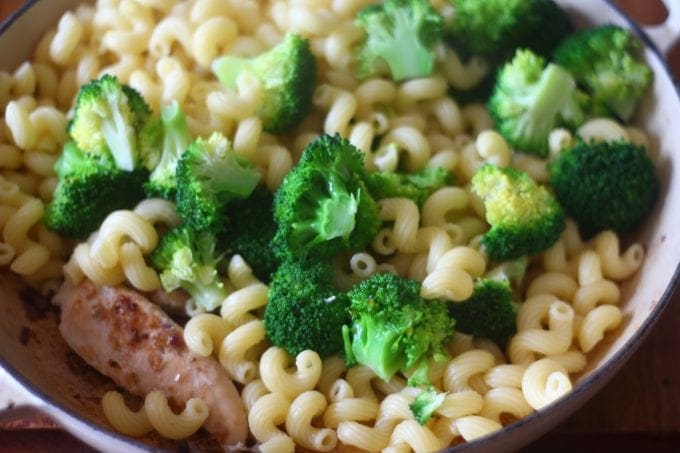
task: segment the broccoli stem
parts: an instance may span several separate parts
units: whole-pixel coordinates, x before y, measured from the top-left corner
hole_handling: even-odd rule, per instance
[[[107,93],[106,98],[111,111],[113,121],[102,121],[101,128],[102,133],[114,159],[118,168],[127,171],[132,171],[137,165],[137,154],[136,138],[134,128],[125,119],[121,110],[125,101],[118,93]]]
[[[404,333],[398,329],[392,329],[384,323],[378,322],[373,317],[365,316],[360,321],[353,324],[352,354],[357,361],[368,366],[382,379],[386,382],[390,380],[396,372],[406,367],[406,353],[403,346],[400,342]]]
[[[163,150],[160,161],[150,176],[151,181],[159,181],[167,184],[167,181],[173,180],[176,171],[177,163],[183,152],[188,149],[191,143],[191,139],[185,117],[181,110],[178,101],[163,107],[161,111],[161,119],[163,126]]]
[[[329,240],[340,237],[348,240],[351,233],[354,229],[355,225],[355,219],[358,208],[358,203],[355,196],[345,193],[335,194],[330,198],[324,199],[321,204],[314,221],[311,226],[319,233],[318,237],[319,241]]]
[[[389,36],[390,32],[386,30],[382,31],[385,35],[381,41],[386,44],[378,51],[390,67],[393,79],[399,81],[415,77],[422,77],[432,72],[434,61],[431,51],[422,44],[420,39],[414,39],[413,20],[407,8],[395,8],[394,13],[394,24],[391,30],[393,36]]]
[[[561,112],[563,117],[571,117],[570,105],[575,85],[572,77],[567,71],[555,64],[549,64],[543,73],[537,87],[530,112],[518,123],[521,131],[518,135],[527,136],[547,135],[553,127],[554,118]]]
[[[205,172],[203,176],[205,179],[207,190],[211,193],[219,195],[225,195],[228,197],[233,195],[239,198],[247,198],[256,186],[260,178],[260,174],[244,164],[245,160],[235,156],[229,156],[225,159],[212,159],[209,167],[204,168]]]
[[[193,300],[196,306],[201,307],[208,311],[211,311],[220,306],[228,294],[224,287],[220,282],[218,278],[214,278],[209,284],[199,284],[186,282],[182,282],[182,288],[186,290]]]

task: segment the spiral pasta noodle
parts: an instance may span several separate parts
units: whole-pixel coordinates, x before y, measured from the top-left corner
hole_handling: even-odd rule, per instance
[[[143,407],[137,412],[131,411],[126,405],[121,394],[114,391],[107,392],[102,400],[103,411],[109,422],[117,429],[127,435],[139,437],[154,429],[165,437],[172,439],[184,439],[198,430],[202,425],[209,415],[207,405],[201,399],[193,398],[187,401],[183,410],[180,414],[175,414],[169,406],[167,399],[162,392],[155,390],[146,395]]]

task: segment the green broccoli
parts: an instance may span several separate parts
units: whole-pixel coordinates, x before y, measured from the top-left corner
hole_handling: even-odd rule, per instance
[[[421,425],[425,425],[434,413],[443,403],[447,393],[438,392],[434,387],[421,391],[413,402],[409,406],[410,409],[416,420]]]
[[[491,260],[509,260],[537,253],[549,247],[558,240],[566,225],[564,213],[555,198],[543,187],[534,182],[527,173],[511,168],[502,168],[489,164],[484,164],[472,178],[472,191],[482,198],[486,211],[486,219],[491,226],[490,230],[483,235],[481,242]]]
[[[187,126],[186,119],[177,101],[162,108],[160,118],[155,121],[149,121],[140,134],[140,147],[144,164],[151,172],[148,182],[144,185],[147,195],[151,197],[160,197],[168,199],[174,199],[176,191],[176,169],[179,159],[192,143],[192,139]]]
[[[77,238],[84,238],[97,229],[109,213],[119,209],[130,209],[145,197],[142,185],[149,175],[143,168],[129,172],[119,169],[110,156],[91,156],[80,150],[74,141],[65,143],[62,154],[55,166],[58,182],[53,198],[47,206],[44,221],[47,228],[65,236]]]
[[[592,97],[594,115],[613,115],[624,121],[628,121],[632,116],[638,103],[651,85],[653,74],[650,68],[634,55],[641,47],[640,42],[627,30],[614,25],[604,25],[579,32],[564,40],[554,53],[554,61],[568,70]]]
[[[549,163],[548,168],[551,182],[555,195],[566,211],[576,222],[582,235],[588,239],[603,230],[611,229],[619,233],[624,233],[632,229],[649,213],[657,196],[658,182],[654,165],[645,148],[623,140],[594,143],[578,142],[573,148],[562,151],[558,158]]]
[[[377,200],[386,198],[399,197],[409,198],[421,206],[429,196],[433,192],[440,188],[453,183],[454,179],[454,175],[449,171],[441,167],[426,167],[414,173],[380,172],[375,172],[369,173],[366,179],[366,185],[373,198]]]
[[[316,81],[316,62],[308,41],[295,34],[290,33],[285,36],[283,42],[257,57],[247,58],[231,55],[222,56],[213,62],[212,69],[217,78],[226,86],[232,89],[237,89],[236,81],[242,73],[246,72],[260,79],[263,90],[263,98],[257,112],[263,123],[264,129],[272,133],[280,133],[288,131],[297,126],[311,109],[312,96]]]
[[[177,164],[176,175],[177,188],[176,197],[177,210],[184,222],[198,229],[209,229],[223,226],[224,217],[221,212],[230,200],[248,198],[262,177],[256,167],[246,159],[236,154],[227,138],[216,132],[207,139],[197,138],[182,155]]]
[[[228,204],[226,210],[227,219],[237,219],[227,225],[225,234],[222,239],[225,244],[225,248],[231,252],[241,255],[251,267],[255,275],[262,281],[269,282],[273,273],[281,262],[271,249],[271,242],[278,228],[273,218],[273,194],[263,186],[258,186],[247,199],[233,201]]]
[[[275,253],[284,260],[288,258],[321,260],[328,259],[345,250],[356,250],[365,247],[374,237],[380,225],[377,205],[365,187],[365,172],[362,152],[336,134],[335,136],[323,135],[311,142],[303,152],[299,162],[288,174],[275,194],[274,215],[278,227],[273,243]]]
[[[572,27],[568,14],[551,0],[450,0],[454,8],[454,14],[448,28],[451,44],[464,55],[480,55],[486,57],[493,63],[501,63],[519,48],[528,48],[541,55],[548,57],[561,40],[572,32]]]
[[[446,347],[453,334],[455,321],[449,317],[446,304],[438,300],[424,300],[420,295],[421,283],[387,273],[374,275],[354,286],[347,294],[350,300],[351,325],[343,326],[346,359],[349,365],[359,363],[371,368],[381,379],[387,381],[398,371],[410,373],[409,385],[429,384],[428,369],[430,360],[443,361],[448,359]]]
[[[139,134],[151,116],[151,110],[140,94],[128,85],[121,84],[115,76],[105,75],[81,87],[76,99],[73,118],[69,124],[68,131],[78,147],[87,153],[100,156],[111,155],[119,169],[127,171],[132,171],[140,167]]]
[[[565,126],[572,129],[577,127],[586,119],[582,108],[588,99],[576,89],[576,83],[570,74],[563,68],[554,64],[545,65],[545,60],[530,51],[519,49],[511,61],[502,67],[498,73],[494,91],[488,102],[489,113],[493,118],[497,129],[510,144],[519,151],[545,156],[548,152],[548,136],[557,126]]]
[[[463,333],[490,339],[502,345],[511,336],[516,332],[516,325],[517,309],[513,303],[513,294],[509,281],[498,280],[490,278],[481,278],[475,282],[473,294],[467,299],[461,302],[452,302],[448,304],[450,316],[456,320],[456,329]]]
[[[216,269],[222,257],[216,251],[217,238],[213,232],[197,230],[185,225],[172,229],[163,236],[150,258],[152,264],[160,273],[160,277],[163,287],[167,291],[171,291],[181,288],[188,292],[196,305],[208,311],[212,311],[220,306],[228,294]]]
[[[330,262],[317,262],[305,265],[298,261],[285,261],[274,274],[270,286],[268,303],[266,307],[263,321],[266,334],[269,340],[286,350],[293,356],[304,350],[313,349],[323,358],[339,352],[343,347],[342,326],[349,321],[348,300],[345,294],[334,289],[331,283],[334,269]]]
[[[366,32],[366,38],[360,46],[356,56],[357,76],[362,79],[386,73],[382,68],[386,65],[395,81],[401,81],[407,79],[426,77],[432,74],[435,60],[435,46],[441,41],[443,34],[443,19],[437,10],[431,6],[429,0],[386,0],[382,3],[365,7],[357,13],[356,22]]]

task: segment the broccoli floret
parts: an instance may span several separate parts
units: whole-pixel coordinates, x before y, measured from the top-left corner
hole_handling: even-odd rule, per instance
[[[163,287],[167,291],[171,291],[181,288],[188,292],[196,305],[208,311],[212,311],[220,306],[228,294],[218,274],[217,268],[222,256],[216,252],[217,239],[213,232],[197,230],[185,225],[172,229],[163,236],[157,247],[150,256],[151,262],[156,269],[160,271],[160,277]]]
[[[163,124],[161,118],[151,118],[145,123],[140,132],[138,138],[139,153],[141,165],[149,171],[153,171],[160,161],[163,150]]]
[[[148,122],[149,126],[143,129],[140,135],[140,147],[142,151],[142,159],[151,172],[149,180],[144,186],[148,196],[173,199],[176,192],[176,167],[181,156],[188,148],[192,141],[187,125],[185,116],[181,110],[178,102],[174,101],[173,103],[162,108],[159,120]]]
[[[413,402],[409,406],[414,417],[419,424],[425,425],[434,413],[443,403],[447,393],[438,392],[435,388],[429,388],[419,393]]]
[[[443,20],[438,11],[431,6],[429,0],[386,0],[382,3],[368,6],[358,12],[356,22],[366,32],[366,38],[359,48],[356,56],[357,68],[357,76],[362,79],[378,75],[384,72],[381,68],[387,65],[394,81],[399,81],[407,79],[426,77],[432,74],[435,60],[435,46],[441,41],[443,34]]]
[[[285,349],[293,356],[304,350],[313,349],[323,358],[343,350],[342,326],[349,321],[348,300],[345,294],[332,288],[333,266],[328,262],[317,262],[305,265],[298,261],[286,261],[274,273],[269,292],[269,300],[266,306],[263,323],[267,337],[276,345]]]
[[[151,115],[151,110],[140,94],[132,88],[120,82],[114,75],[104,75],[99,79],[91,81],[80,89],[76,99],[73,118],[69,124],[68,131],[78,147],[86,152],[100,156],[111,155],[119,169],[127,171],[132,171],[140,166],[139,134]]]
[[[635,56],[635,52],[641,48],[640,42],[627,30],[613,25],[606,25],[579,32],[564,40],[554,52],[554,61],[568,70],[592,97],[594,115],[614,115],[624,121],[628,121],[632,116],[638,103],[651,85],[653,74],[650,68]]]
[[[490,278],[481,278],[475,282],[473,294],[467,299],[461,302],[452,302],[448,303],[450,316],[456,320],[456,327],[458,331],[475,336],[491,339],[501,345],[516,332],[516,322],[517,310],[513,302],[513,294],[509,281],[497,280]]]
[[[363,248],[374,238],[380,224],[377,205],[365,187],[364,179],[366,175],[362,152],[337,134],[335,136],[323,135],[309,144],[303,152],[299,162],[288,174],[275,194],[274,215],[278,227],[273,243],[274,251],[283,259],[289,258],[321,260],[330,258],[343,250],[355,250]]]
[[[224,238],[225,247],[230,251],[241,255],[251,267],[255,275],[264,282],[269,282],[272,274],[281,263],[272,250],[271,243],[278,227],[273,218],[273,194],[266,188],[259,185],[247,199],[231,201],[227,206],[226,212],[227,218],[237,220],[228,224]]]
[[[142,185],[149,175],[143,168],[129,172],[119,169],[109,156],[91,156],[84,153],[72,140],[65,144],[62,155],[54,166],[59,179],[51,202],[47,205],[44,221],[46,227],[66,237],[84,238],[97,229],[109,213],[119,209],[130,209],[145,197]]]
[[[530,51],[519,49],[511,61],[502,67],[498,73],[494,91],[488,103],[489,112],[493,118],[497,129],[510,144],[519,151],[545,156],[548,152],[548,136],[557,126],[565,126],[572,129],[578,127],[585,119],[583,107],[587,99],[576,87],[576,82],[564,68],[554,64],[545,65],[545,60]]]
[[[658,182],[654,165],[645,147],[625,141],[613,141],[594,143],[580,141],[573,148],[563,151],[558,158],[548,165],[550,180],[557,198],[567,212],[576,222],[582,235],[588,239],[603,230],[611,229],[619,233],[624,233],[632,229],[649,213],[657,196]]]
[[[492,228],[482,236],[481,243],[492,261],[509,260],[537,253],[549,247],[558,240],[565,227],[565,216],[560,206],[553,196],[542,186],[536,184],[526,172],[510,168],[502,168],[489,164],[484,164],[472,178],[472,191],[482,198],[486,211],[486,219]]]
[[[440,188],[453,183],[454,179],[454,175],[449,171],[441,167],[426,167],[414,173],[380,172],[373,172],[368,174],[366,181],[366,186],[373,197],[377,200],[386,198],[399,197],[409,198],[421,206],[429,196],[433,192]]]
[[[464,55],[480,55],[489,58],[492,62],[501,63],[519,48],[528,48],[541,55],[548,57],[561,40],[573,30],[568,14],[551,0],[450,0],[454,7],[454,15],[448,27],[452,45]]]
[[[429,384],[428,365],[430,360],[443,361],[449,358],[445,347],[452,336],[455,322],[448,314],[446,304],[438,300],[424,300],[420,295],[421,283],[387,273],[374,275],[356,285],[347,293],[350,300],[351,325],[343,327],[347,364],[359,363],[371,368],[381,379],[388,381],[397,372],[412,372],[409,381],[409,385]]]
[[[316,61],[307,40],[293,33],[285,35],[283,42],[257,57],[248,58],[231,55],[223,56],[215,60],[212,65],[213,72],[224,85],[232,89],[237,89],[236,81],[241,74],[246,72],[258,78],[263,87],[263,97],[257,113],[262,120],[264,129],[272,133],[280,133],[288,131],[296,127],[311,109],[312,96],[316,81]]]
[[[256,167],[246,159],[236,154],[227,138],[219,133],[214,133],[207,139],[197,138],[182,155],[177,165],[176,173],[177,189],[176,198],[177,210],[184,222],[198,229],[211,229],[219,226],[224,221],[223,208],[230,200],[248,198],[262,177]]]

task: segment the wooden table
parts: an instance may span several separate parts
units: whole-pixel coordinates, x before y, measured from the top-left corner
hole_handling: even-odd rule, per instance
[[[647,340],[620,373],[592,400],[582,409],[555,430],[528,447],[526,451],[616,451],[680,451],[680,366],[677,352],[680,345],[680,291]],[[8,429],[0,430],[0,451],[36,452],[41,451],[59,452],[88,451],[87,447],[45,419],[24,420]],[[630,12],[633,17],[644,23],[653,23],[664,17],[663,8],[652,0],[617,0],[618,4]],[[0,19],[4,18],[21,4],[23,0],[0,0]],[[669,57],[675,73],[680,75],[680,48]]]

